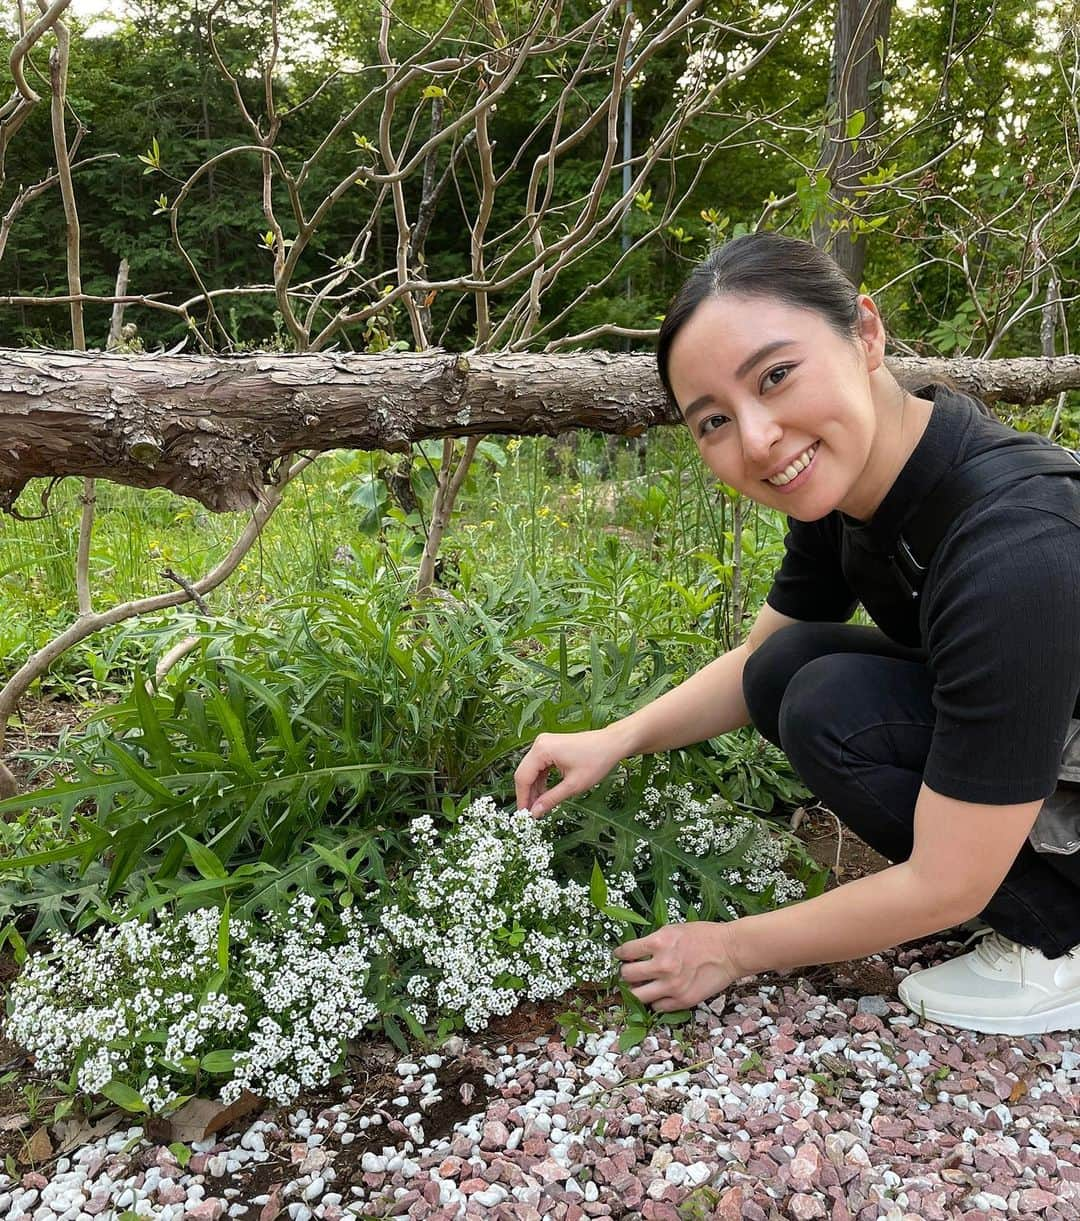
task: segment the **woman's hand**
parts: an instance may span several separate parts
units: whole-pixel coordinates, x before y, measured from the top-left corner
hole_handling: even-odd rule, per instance
[[[536,818],[547,813],[562,800],[585,791],[603,779],[625,756],[605,729],[562,734],[545,733],[538,736],[514,773],[518,809],[529,809]],[[548,773],[554,767],[561,775],[561,781],[548,791]]]
[[[733,956],[734,930],[738,922],[722,923],[699,921],[682,924],[670,924],[643,938],[624,943],[614,951],[616,957],[625,963],[620,975],[637,999],[660,1012],[670,1012],[692,1008],[697,1004],[722,992],[734,981],[747,973],[738,969]]]

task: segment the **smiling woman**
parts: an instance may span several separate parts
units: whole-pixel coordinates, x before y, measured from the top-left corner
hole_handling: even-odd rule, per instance
[[[811,791],[894,866],[804,902],[723,924],[670,926],[619,948],[624,977],[642,1001],[665,1011],[693,1005],[746,974],[860,957],[981,915],[992,931],[973,952],[902,981],[901,998],[925,1018],[982,1031],[1023,1034],[1080,1026],[1080,890],[1072,857],[1041,856],[1027,839],[1043,801],[1055,788],[1060,751],[1080,694],[1080,480],[1030,472],[1032,452],[1056,447],[997,423],[977,401],[938,385],[913,392],[900,386],[885,363],[886,333],[878,310],[820,249],[776,234],[757,233],[722,246],[688,278],[667,312],[658,348],[659,373],[711,472],[740,492],[789,516],[784,559],[748,639],[657,700],[601,731],[538,737],[517,771],[518,802],[538,815],[595,783],[622,758],[703,741],[750,722],[785,751]],[[949,521],[915,591],[897,564],[903,533],[924,502],[961,467],[990,453],[1011,470],[1008,488],[978,497]],[[860,603],[877,627],[846,623]],[[562,777],[548,790],[551,769]]]

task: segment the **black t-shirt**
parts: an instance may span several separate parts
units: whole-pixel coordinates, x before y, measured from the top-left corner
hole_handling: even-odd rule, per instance
[[[846,621],[860,602],[880,629],[898,643],[923,649],[934,680],[935,729],[923,779],[935,792],[972,803],[1011,804],[1045,798],[1054,788],[1064,736],[1080,695],[1080,479],[1049,475],[1035,475],[975,503],[957,517],[932,558],[918,603],[905,594],[889,561],[895,538],[915,509],[955,465],[991,449],[1047,445],[1042,437],[1018,432],[983,414],[975,400],[937,385],[919,393],[935,402],[926,431],[871,520],[864,524],[837,511],[809,524],[789,518],[786,553],[766,601],[781,614],[803,621]]]

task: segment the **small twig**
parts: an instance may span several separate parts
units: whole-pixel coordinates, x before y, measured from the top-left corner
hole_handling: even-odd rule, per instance
[[[195,604],[201,614],[208,617],[212,614],[208,605],[202,596],[188,580],[170,568],[162,569],[160,574],[162,578],[172,581],[181,587],[188,595]]]

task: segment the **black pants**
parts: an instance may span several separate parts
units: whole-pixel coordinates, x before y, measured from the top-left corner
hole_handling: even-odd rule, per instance
[[[784,750],[798,775],[824,805],[870,846],[893,863],[908,859],[913,847],[914,811],[933,732],[932,680],[922,653],[895,644],[875,628],[823,623],[800,623],[780,629],[751,655],[744,670],[743,692],[753,723],[764,736]],[[1041,855],[1025,842],[1002,884],[980,916],[992,928],[1015,941],[1056,958],[1080,943],[1080,878],[1068,876],[1078,862]]]

